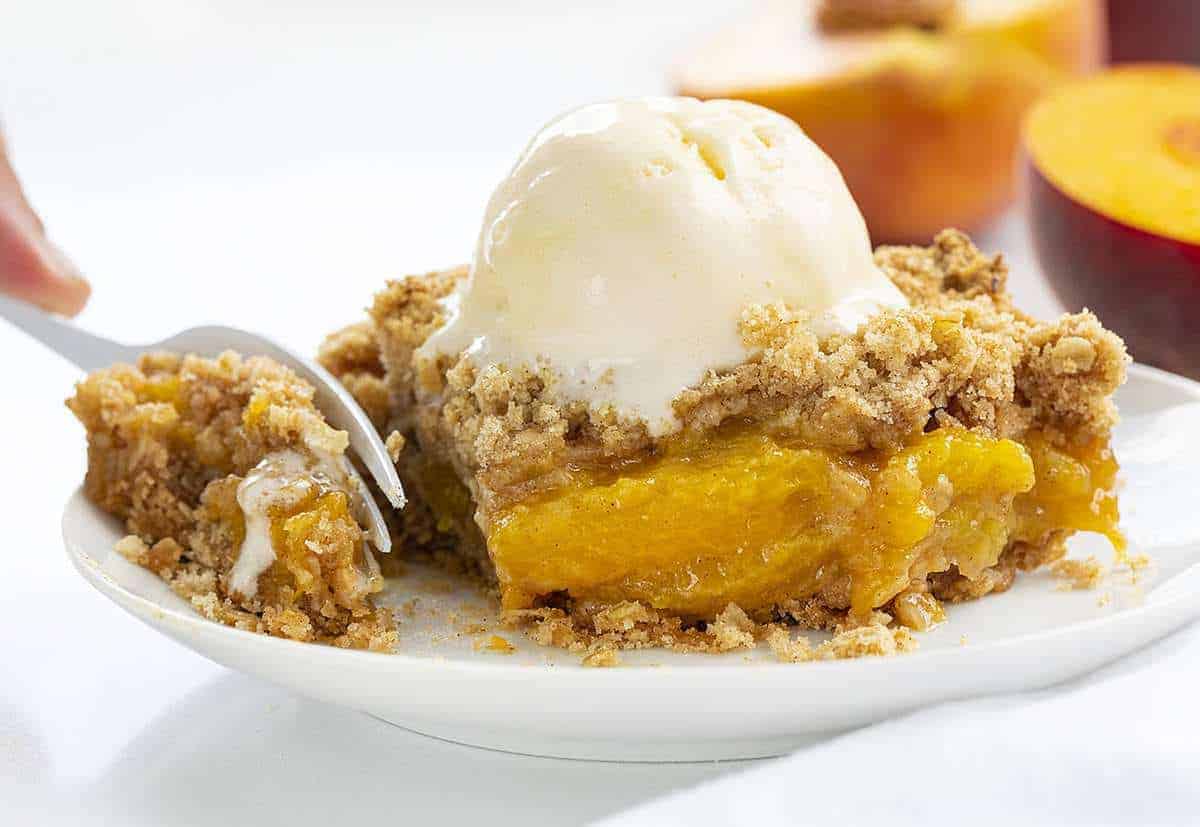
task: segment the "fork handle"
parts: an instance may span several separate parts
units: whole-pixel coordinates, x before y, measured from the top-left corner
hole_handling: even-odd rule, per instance
[[[119,362],[135,363],[141,350],[87,332],[69,322],[58,318],[27,303],[0,296],[0,316],[49,348],[88,372]]]

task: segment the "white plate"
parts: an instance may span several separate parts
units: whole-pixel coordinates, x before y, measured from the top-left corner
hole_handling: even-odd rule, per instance
[[[418,597],[412,617],[401,614],[401,644],[396,655],[375,654],[308,645],[239,631],[202,619],[152,575],[111,552],[121,527],[76,491],[66,506],[63,521],[64,540],[72,561],[90,583],[136,617],[208,658],[313,698],[357,709],[419,732],[467,744],[542,755],[613,760],[705,760],[777,755],[823,734],[869,723],[924,705],[985,694],[1036,689],[1075,677],[1150,643],[1200,615],[1200,525],[1194,517],[1200,485],[1200,403],[1200,384],[1138,365],[1117,397],[1125,420],[1114,439],[1123,470],[1122,513],[1133,551],[1151,553],[1155,564],[1134,582],[1129,573],[1114,572],[1097,590],[1064,592],[1047,573],[1024,575],[1010,592],[950,608],[948,623],[920,637],[920,650],[909,656],[789,665],[773,662],[767,654],[690,655],[653,651],[624,654],[624,668],[594,669],[580,666],[576,655],[538,647],[517,633],[499,632],[519,649],[512,656],[474,650],[493,623],[493,611],[478,594],[422,569],[390,583],[384,602],[398,606]],[[1072,553],[1107,555],[1105,542],[1083,535],[1073,540]]]

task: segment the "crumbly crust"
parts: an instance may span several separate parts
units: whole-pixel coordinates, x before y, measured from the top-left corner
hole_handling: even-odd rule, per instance
[[[1067,532],[1055,531],[1049,533],[1037,544],[1018,541],[1011,544],[1002,554],[996,565],[983,571],[973,579],[963,576],[953,567],[945,572],[929,574],[927,581],[930,593],[939,600],[950,603],[963,602],[976,599],[992,593],[1003,593],[1011,587],[1018,571],[1030,571],[1062,559],[1066,553]]]
[[[330,427],[312,405],[313,388],[283,366],[263,357],[244,359],[231,352],[212,360],[158,352],[143,357],[136,366],[120,365],[88,375],[67,404],[88,430],[88,461],[84,492],[98,505],[122,519],[130,535],[117,544],[118,553],[158,574],[206,616],[232,626],[300,640],[317,640],[344,647],[386,649],[396,641],[390,612],[372,606],[356,564],[363,542],[361,528],[349,521],[321,517],[312,526],[312,536],[322,549],[308,565],[317,582],[301,595],[285,582],[271,584],[252,598],[230,592],[228,578],[238,554],[236,488],[249,470],[270,453],[296,447],[338,455],[345,450],[347,435]]]
[[[375,427],[382,432],[388,420],[390,408],[386,376],[374,327],[368,320],[347,327],[330,335],[320,346],[317,361],[339,380],[362,407]]]
[[[377,295],[369,312],[379,347],[379,358],[385,370],[393,428],[403,433],[411,428],[410,421],[416,406],[414,352],[444,320],[443,301],[467,275],[466,266],[444,271],[437,271],[399,281],[392,281]]]
[[[1083,560],[1071,559],[1061,560],[1051,565],[1051,574],[1059,580],[1059,590],[1084,590],[1096,588],[1103,580],[1107,572],[1102,564],[1093,555]]]
[[[619,651],[659,648],[677,652],[717,654],[754,649],[764,642],[777,660],[789,663],[901,654],[917,649],[917,642],[907,625],[891,626],[892,617],[878,612],[865,623],[854,624],[842,613],[819,625],[811,625],[784,612],[760,621],[732,603],[710,622],[687,626],[677,617],[653,609],[633,600],[613,605],[579,607],[569,612],[555,608],[509,611],[504,616],[505,625],[525,632],[534,642],[578,653],[584,666],[605,667],[620,665]],[[832,632],[831,637],[816,645],[795,631],[816,630]]]

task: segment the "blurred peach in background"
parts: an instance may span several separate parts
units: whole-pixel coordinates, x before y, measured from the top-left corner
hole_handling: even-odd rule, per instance
[[[1022,115],[1040,95],[1068,78],[1100,67],[1107,51],[1102,0],[823,0],[814,3],[775,5],[716,34],[682,61],[675,74],[678,91],[700,97],[737,97],[765,105],[791,116],[839,165],[866,217],[874,242],[924,242],[946,225],[977,232],[1010,203],[1015,191],[1014,161]]]

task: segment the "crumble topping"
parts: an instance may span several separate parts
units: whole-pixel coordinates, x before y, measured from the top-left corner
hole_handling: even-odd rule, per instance
[[[327,337],[319,349],[317,361],[340,381],[364,410],[376,428],[382,430],[389,417],[390,406],[384,366],[381,360],[378,342],[373,325],[368,321],[349,326]]]
[[[1118,570],[1127,570],[1130,575],[1130,582],[1136,585],[1140,580],[1142,571],[1150,567],[1153,561],[1146,553],[1131,554],[1128,550],[1118,550],[1116,560],[1116,566]]]
[[[1139,581],[1141,571],[1151,565],[1151,558],[1144,554],[1131,554],[1125,550],[1118,550],[1111,571],[1093,556],[1089,556],[1085,559],[1061,559],[1051,565],[1050,572],[1059,582],[1058,588],[1063,591],[1074,590],[1088,590],[1098,588],[1109,575],[1127,571],[1130,577],[1129,582],[1135,586]],[[1111,594],[1101,596],[1098,602],[1098,606],[1105,606],[1111,599]]]
[[[399,431],[393,430],[388,435],[385,440],[385,446],[393,463],[398,463],[407,441]]]
[[[1104,567],[1093,555],[1084,560],[1068,559],[1060,560],[1052,565],[1050,569],[1052,575],[1060,581],[1059,588],[1063,590],[1088,590],[1096,588],[1103,580],[1106,574]]]
[[[838,632],[833,638],[814,647],[805,637],[792,638],[784,627],[774,626],[766,634],[767,645],[778,660],[791,663],[824,660],[846,659],[867,656],[891,656],[912,651],[917,648],[917,643],[911,632],[904,627],[892,628],[879,624],[872,624]]]
[[[913,304],[910,309],[880,314],[853,336],[816,337],[800,314],[777,305],[747,307],[739,324],[743,339],[755,355],[730,371],[711,372],[698,386],[681,391],[673,406],[687,433],[703,433],[736,416],[785,425],[813,446],[847,452],[896,447],[929,426],[959,425],[996,437],[1019,438],[1035,420],[1042,429],[1083,441],[1107,436],[1117,417],[1110,396],[1123,380],[1128,359],[1122,342],[1087,311],[1043,323],[1014,310],[1005,288],[1007,270],[1000,256],[982,255],[962,233],[950,230],[940,233],[931,248],[883,247],[876,252],[876,262]],[[498,507],[560,482],[554,475],[568,463],[621,462],[646,456],[656,445],[642,422],[619,419],[611,409],[589,410],[583,403],[556,403],[545,391],[554,382],[549,366],[490,366],[478,370],[467,357],[414,363],[413,351],[443,319],[440,302],[466,274],[462,268],[391,283],[377,298],[372,313],[390,394],[393,427],[416,436],[421,448],[476,482],[471,492],[485,508]]]
[[[413,353],[445,320],[443,302],[467,275],[467,268],[463,266],[451,270],[432,272],[419,277],[390,282],[384,290],[376,296],[370,314],[378,347],[378,359],[386,377],[391,416],[402,417],[414,408],[416,376]],[[325,364],[337,375],[342,375],[329,364],[339,366],[341,349],[336,340],[331,340],[323,350],[329,361]],[[402,432],[408,430],[402,422],[392,426]]]

